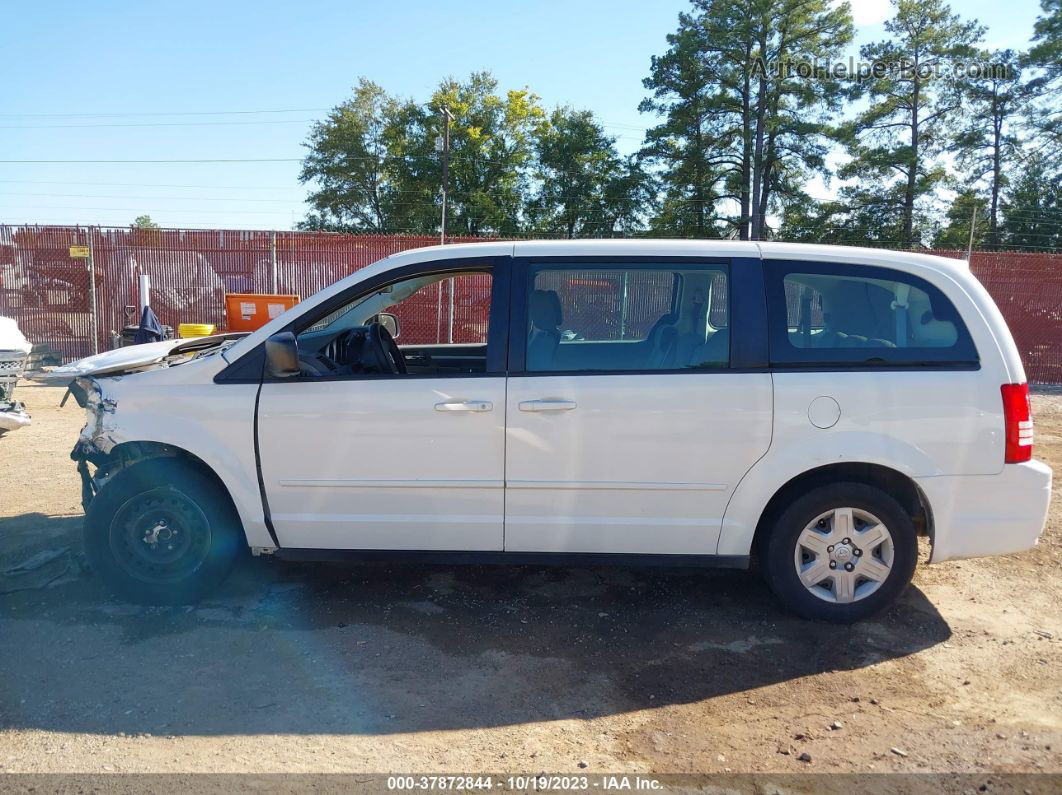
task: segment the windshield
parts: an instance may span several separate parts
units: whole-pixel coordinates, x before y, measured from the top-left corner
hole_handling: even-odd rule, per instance
[[[358,297],[327,314],[304,329],[303,333],[315,334],[321,332],[333,334],[364,324],[371,318],[389,307],[402,302],[424,288],[451,277],[455,274],[432,274],[416,279],[412,279],[386,286],[368,294]]]

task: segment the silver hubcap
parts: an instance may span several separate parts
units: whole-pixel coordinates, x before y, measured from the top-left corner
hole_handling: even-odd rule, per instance
[[[873,593],[883,584],[890,574],[894,557],[893,541],[887,527],[874,515],[859,509],[844,507],[826,512],[812,520],[801,533],[797,542],[794,561],[797,573],[804,586],[817,597],[829,602],[848,603],[863,599]]]

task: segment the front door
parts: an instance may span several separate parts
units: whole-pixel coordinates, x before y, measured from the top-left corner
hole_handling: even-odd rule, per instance
[[[295,378],[265,380],[258,409],[258,433],[263,481],[273,525],[281,547],[346,549],[501,550],[503,545],[505,376],[503,363],[504,325],[492,321],[492,291],[499,286],[490,266],[475,260],[463,271],[449,259],[442,273],[427,265],[398,282],[351,294],[340,306],[330,305],[295,328],[303,373]],[[397,316],[397,354],[382,358],[371,348],[381,340],[380,330],[371,333],[382,311]]]
[[[524,551],[666,554],[714,554],[727,501],[741,478],[768,447],[771,435],[772,387],[769,373],[734,372],[731,368],[731,324],[728,261],[672,261],[647,259],[639,261],[532,260],[514,270],[515,321],[512,344],[523,346],[511,359],[515,371],[509,379],[507,409],[505,550]]]

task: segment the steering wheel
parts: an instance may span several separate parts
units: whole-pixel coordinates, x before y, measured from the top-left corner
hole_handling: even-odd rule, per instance
[[[373,322],[367,326],[367,347],[376,360],[381,371],[396,374],[406,374],[407,370],[404,358],[401,352],[389,331],[379,322]]]

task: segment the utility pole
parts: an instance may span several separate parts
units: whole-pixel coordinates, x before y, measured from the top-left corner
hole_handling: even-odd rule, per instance
[[[447,107],[443,107],[441,111],[443,115],[443,133],[441,141],[442,163],[442,191],[440,244],[446,244],[447,220],[447,202],[449,171],[450,139],[450,126],[453,116]]]
[[[974,240],[977,214],[977,202],[974,200],[971,221],[971,226],[968,245],[967,258],[968,265],[970,263],[972,255],[972,249]]]

